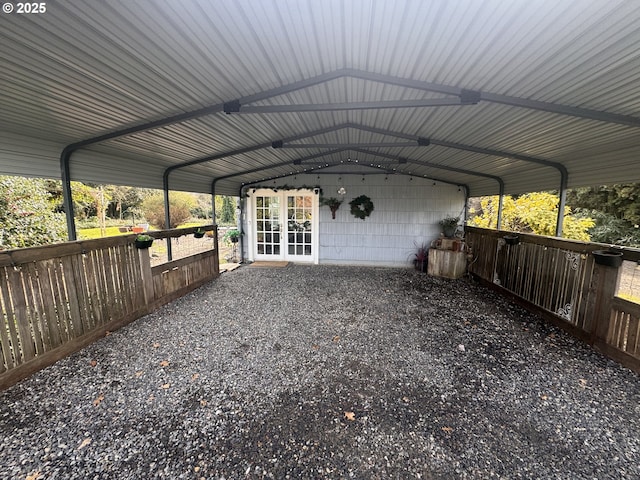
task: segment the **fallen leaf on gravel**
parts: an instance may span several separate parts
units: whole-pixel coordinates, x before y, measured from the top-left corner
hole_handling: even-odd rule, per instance
[[[137,371],[135,374],[136,379],[137,378],[140,378],[143,374],[145,372],[141,371]]]
[[[94,359],[93,358],[90,362],[90,364],[93,368],[94,367],[97,365],[97,361]]]
[[[194,472],[196,472],[196,473],[200,471],[200,467],[199,466],[195,466],[194,468]]]
[[[542,395],[540,396],[541,400],[545,401],[548,400],[548,396],[544,395]]]
[[[97,407],[98,405],[99,407],[100,403],[104,400],[104,396],[105,395],[101,394],[93,401],[93,405]]]
[[[405,396],[406,397],[402,397],[403,402],[408,403],[410,402],[409,398]]]
[[[317,345],[312,345],[311,349],[312,348],[314,350],[318,350],[319,348],[319,346]]]
[[[85,438],[81,443],[79,447],[78,446],[78,450],[80,450],[82,449],[91,443],[92,439],[90,438]]]
[[[111,331],[105,331],[105,336],[107,336],[111,335]]]
[[[163,367],[165,367],[169,365],[169,362],[166,360],[164,360],[160,362],[160,366]]]
[[[163,389],[169,389],[170,387],[170,383],[165,383],[167,384],[164,384],[160,387]]]
[[[152,346],[154,347],[152,348],[159,348],[160,346],[160,344],[156,342],[154,342]]]
[[[33,473],[26,476],[25,480],[37,480],[41,478],[41,474],[40,471],[35,471],[37,472],[33,472]]]
[[[355,421],[355,414],[354,412],[346,411],[344,412],[344,416],[347,420],[351,421]]]
[[[198,379],[200,375],[198,373],[194,373],[191,378],[192,381],[194,381]]]
[[[334,342],[338,342],[340,340],[340,336],[338,335],[337,335],[333,337],[332,341]]]
[[[580,379],[579,381],[580,385],[582,388],[586,388],[587,384],[587,380],[585,379]]]
[[[450,433],[454,430],[453,429],[452,427],[448,427],[446,426],[441,428],[443,432]]]
[[[200,401],[200,405],[204,407],[207,406],[208,402],[206,400],[202,399]]]

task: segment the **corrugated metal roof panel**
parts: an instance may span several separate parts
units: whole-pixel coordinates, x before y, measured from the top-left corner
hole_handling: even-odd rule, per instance
[[[355,0],[182,1],[82,2],[63,0],[47,5],[46,15],[4,15],[0,39],[0,89],[4,92],[0,112],[0,171],[51,174],[64,145],[112,131],[230,101],[348,68],[389,77],[389,82],[346,76],[251,103],[255,105],[315,104],[441,98],[445,94],[401,85],[395,79],[444,84],[443,90],[468,89],[640,118],[640,3],[633,1],[557,0],[401,0],[394,2]],[[402,141],[392,134],[374,133],[368,127],[501,152],[505,155],[490,155],[435,146],[423,148],[371,148],[382,156],[405,155],[414,160],[503,177],[508,192],[558,188],[557,170],[508,158],[508,154],[527,155],[563,164],[569,171],[569,185],[640,180],[638,123],[633,126],[484,101],[472,106],[264,114],[214,114],[107,141],[74,154],[71,171],[74,178],[115,183],[118,173],[126,174],[126,182],[160,188],[164,169],[180,163],[346,124],[356,125],[302,140],[297,143],[372,143]],[[297,171],[279,164],[329,149],[290,150],[263,149],[172,172],[171,188],[208,192],[213,177],[265,168],[219,184],[228,193],[235,192],[244,178],[265,178]],[[447,180],[469,184],[474,191],[495,193],[495,180],[442,169],[437,173]],[[386,157],[359,153],[366,161],[387,162]],[[413,165],[415,171],[435,175],[435,168]],[[343,154],[327,154],[326,162],[339,162]]]

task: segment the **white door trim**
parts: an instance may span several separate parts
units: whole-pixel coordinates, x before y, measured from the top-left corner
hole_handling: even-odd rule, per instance
[[[278,190],[268,189],[257,189],[250,194],[250,208],[248,209],[246,222],[248,261],[269,260],[277,261],[282,260],[318,264],[319,254],[319,190],[304,188],[292,190]],[[311,255],[297,255],[288,253],[289,247],[288,243],[289,235],[288,228],[289,222],[287,216],[288,211],[287,200],[289,196],[303,195],[311,197]],[[258,236],[259,232],[257,228],[258,217],[257,210],[257,201],[258,197],[278,197],[280,206],[279,229],[280,243],[279,254],[270,254],[258,253]]]

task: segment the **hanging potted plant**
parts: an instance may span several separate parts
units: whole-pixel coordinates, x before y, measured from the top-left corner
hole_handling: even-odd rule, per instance
[[[223,237],[223,241],[224,240],[231,243],[237,243],[241,234],[237,229],[231,229],[227,231]]]
[[[519,240],[519,236],[511,234],[512,235],[506,235],[503,237],[507,245],[515,245],[519,244],[520,238]]]
[[[459,221],[460,221],[460,217],[447,217],[439,221],[439,224],[445,237],[450,238],[454,236],[457,230]]]
[[[154,240],[154,238],[149,235],[145,234],[139,234],[135,239],[135,247],[139,249],[146,249],[150,248]]]
[[[621,266],[623,259],[623,253],[618,251],[610,250],[597,250],[592,252],[596,264],[605,266],[617,268]]]

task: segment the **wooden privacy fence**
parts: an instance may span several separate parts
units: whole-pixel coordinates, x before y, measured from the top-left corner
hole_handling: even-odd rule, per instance
[[[0,389],[8,387],[36,371],[91,343],[109,331],[114,330],[154,310],[159,306],[183,295],[217,276],[219,272],[217,234],[215,225],[204,227],[213,232],[202,252],[151,268],[149,249],[138,249],[133,245],[136,234],[0,252],[0,304],[2,311],[0,322]],[[161,238],[176,239],[193,233],[196,228],[147,232],[156,239],[155,244],[162,243]]]
[[[469,272],[514,296],[527,306],[625,366],[640,372],[640,304],[616,296],[620,269],[596,264],[592,252],[609,248],[605,245],[566,240],[529,234],[519,234],[469,227],[465,227],[465,238],[470,250]],[[640,258],[640,249],[619,249],[626,261],[637,262]],[[518,239],[504,239],[515,235]]]

